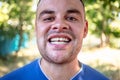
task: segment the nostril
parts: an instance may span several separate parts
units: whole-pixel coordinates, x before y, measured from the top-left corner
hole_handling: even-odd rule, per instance
[[[68,28],[70,27],[66,24],[54,24],[53,26],[52,24],[52,29],[55,30],[61,30],[59,31],[64,30],[70,29]]]
[[[67,30],[68,28],[69,27],[64,27],[60,26],[62,27],[54,27],[51,29],[56,30]]]
[[[59,29],[57,27],[53,27],[53,29]]]
[[[63,27],[63,29],[69,29],[67,27]]]

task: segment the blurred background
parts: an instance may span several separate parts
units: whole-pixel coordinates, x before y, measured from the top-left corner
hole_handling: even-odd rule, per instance
[[[83,47],[79,55],[78,54],[78,59],[82,62],[89,65],[94,68],[98,70],[112,80],[120,80],[120,1],[118,0],[85,0],[86,12],[86,17],[89,23],[89,31],[88,36],[84,39],[83,46]],[[38,0],[0,0],[0,76],[2,76],[15,69],[23,66],[40,57],[40,54],[37,48],[35,34],[34,27],[35,29],[35,14]]]

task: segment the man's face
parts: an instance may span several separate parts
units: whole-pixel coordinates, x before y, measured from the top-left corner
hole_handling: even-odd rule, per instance
[[[44,59],[50,62],[57,63],[64,63],[69,62],[75,59],[76,59],[77,55],[79,52],[81,48],[83,38],[86,36],[87,32],[87,22],[84,17],[84,10],[82,4],[79,0],[41,0],[39,4],[38,5],[36,21],[36,30],[37,40],[38,48],[43,58]]]

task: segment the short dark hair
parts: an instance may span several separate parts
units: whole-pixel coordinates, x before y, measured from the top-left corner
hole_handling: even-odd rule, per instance
[[[84,8],[84,4],[83,0],[80,0],[80,1],[82,4]],[[39,4],[41,0],[39,0],[37,6]]]
[[[84,8],[84,4],[83,0],[80,0],[83,6]]]

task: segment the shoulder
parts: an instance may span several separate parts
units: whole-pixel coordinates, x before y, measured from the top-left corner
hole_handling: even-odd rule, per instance
[[[26,78],[29,78],[27,77],[33,75],[33,71],[35,74],[36,69],[39,69],[38,63],[38,59],[36,60],[35,60],[32,62],[20,68],[18,68],[18,69],[11,72],[0,78],[3,80],[14,80],[12,79],[17,80],[25,80],[25,79],[21,79],[25,77]],[[27,80],[28,79],[26,79],[26,80]]]
[[[82,73],[83,71],[83,79],[86,80],[90,80],[88,79],[93,80],[110,80],[108,78],[101,73],[87,65],[83,64],[82,63],[83,69]]]

